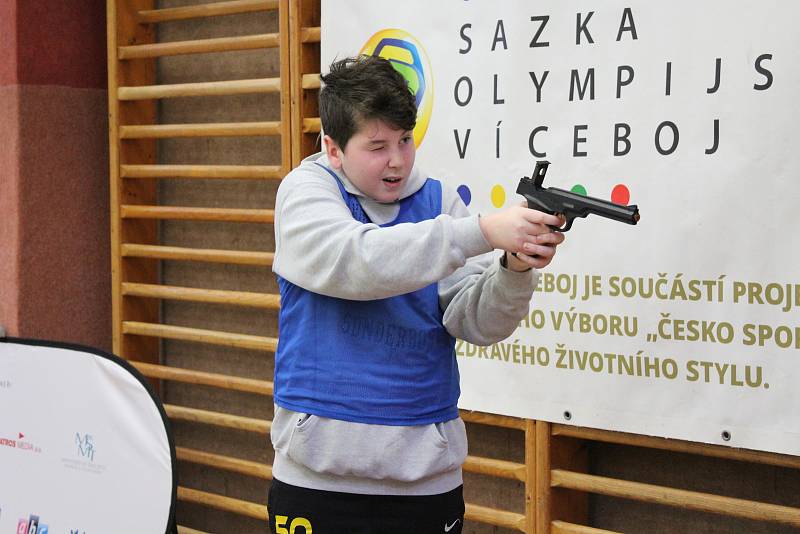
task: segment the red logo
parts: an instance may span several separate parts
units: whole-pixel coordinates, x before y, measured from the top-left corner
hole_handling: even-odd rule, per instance
[[[15,440],[13,439],[4,438],[0,437],[0,446],[6,446],[17,449],[26,450],[37,453],[41,453],[42,452],[40,447],[26,441],[22,441],[26,434],[19,432],[18,433],[19,438]]]

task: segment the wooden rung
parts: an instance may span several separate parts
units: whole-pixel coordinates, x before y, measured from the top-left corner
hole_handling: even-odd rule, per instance
[[[220,250],[214,249],[198,249],[155,245],[133,244],[121,244],[121,255],[125,257],[148,258],[162,260],[196,261],[205,262],[235,264],[241,265],[272,266],[275,253],[265,252]]]
[[[261,79],[253,79],[172,84],[145,86],[136,86],[118,87],[117,94],[119,100],[139,100],[194,96],[221,96],[242,94],[280,92],[280,78],[263,78]]]
[[[223,413],[209,411],[168,404],[164,404],[165,411],[170,418],[176,420],[200,423],[215,426],[240,430],[261,434],[269,434],[271,427],[271,421],[263,420]]]
[[[307,118],[302,120],[302,129],[303,133],[319,133],[321,130],[321,120],[318,118]]]
[[[177,525],[177,528],[178,534],[211,534],[209,533],[197,530],[187,527],[181,525]]]
[[[269,122],[208,123],[200,124],[170,124],[148,125],[124,125],[119,127],[119,135],[121,139],[166,138],[189,137],[254,136],[272,136],[281,134],[280,127],[281,123],[277,121]]]
[[[306,28],[301,28],[300,33],[302,43],[317,43],[321,41],[321,27],[304,27]]]
[[[270,381],[193,370],[129,360],[129,363],[133,365],[146,377],[199,385],[205,385],[225,389],[258,394],[266,396],[273,396],[274,386]]]
[[[316,74],[306,74],[302,75],[302,80],[301,85],[303,89],[319,89],[321,86],[320,76],[317,72]]]
[[[251,292],[204,289],[154,284],[145,284],[124,282],[122,286],[122,294],[127,296],[198,302],[252,307],[276,310],[280,307],[280,295]]]
[[[144,24],[205,17],[218,16],[278,9],[279,0],[235,0],[191,6],[139,11],[138,16],[138,21]]]
[[[525,532],[525,516],[517,513],[494,509],[487,507],[466,503],[465,506],[465,519],[521,531]]]
[[[281,167],[264,165],[140,165],[129,164],[120,166],[120,176],[124,178],[190,178],[213,179],[279,179],[283,177]]]
[[[275,48],[279,46],[279,34],[271,33],[244,36],[180,41],[118,47],[118,59],[123,60],[146,58],[152,58],[177,55],[234,51],[256,49]]]
[[[623,534],[619,532],[601,529],[560,521],[551,521],[551,534]]]
[[[123,321],[121,330],[124,334],[145,336],[210,344],[239,348],[271,352],[275,352],[278,342],[277,338],[232,333],[160,324],[128,321]]]
[[[176,456],[178,460],[211,467],[254,477],[270,480],[272,479],[272,467],[266,464],[235,458],[182,447],[176,447]]]
[[[259,209],[202,208],[134,205],[121,205],[120,210],[121,218],[132,219],[158,219],[181,220],[236,222],[267,223],[274,223],[274,210]]]
[[[557,424],[552,424],[552,434],[556,435],[616,444],[635,446],[691,454],[784,467],[800,469],[800,457],[796,456],[720,446],[642,435]]]
[[[526,420],[513,417],[479,412],[460,410],[460,417],[466,422],[495,426],[519,430],[525,430],[526,426]]]
[[[177,489],[177,499],[183,502],[198,504],[225,511],[262,520],[266,520],[267,516],[267,506],[242,500],[179,486]]]
[[[800,527],[800,508],[796,508],[716,495],[649,484],[634,482],[563,470],[551,470],[551,486],[645,502],[754,520],[775,522]]]
[[[470,456],[467,456],[462,468],[466,471],[496,477],[518,480],[524,482],[526,479],[526,466],[519,463],[489,458]]]

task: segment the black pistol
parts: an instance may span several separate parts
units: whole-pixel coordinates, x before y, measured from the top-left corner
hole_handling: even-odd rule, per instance
[[[580,195],[572,192],[552,187],[544,188],[542,184],[550,162],[546,161],[537,161],[531,178],[525,177],[521,178],[516,192],[526,198],[529,208],[552,214],[562,214],[565,218],[566,222],[563,227],[550,226],[555,231],[565,232],[570,229],[575,218],[584,217],[592,213],[611,219],[633,225],[639,221],[640,217],[637,205],[624,206],[592,197]]]

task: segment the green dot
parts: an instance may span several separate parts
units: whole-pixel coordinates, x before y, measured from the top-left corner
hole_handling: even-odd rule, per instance
[[[586,188],[582,185],[580,184],[576,184],[571,188],[571,192],[583,196],[587,196],[587,192]]]

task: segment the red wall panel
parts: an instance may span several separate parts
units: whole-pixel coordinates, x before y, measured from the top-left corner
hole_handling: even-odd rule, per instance
[[[17,83],[17,55],[16,6],[17,0],[0,0],[0,86],[9,85],[13,85]]]
[[[107,84],[106,73],[106,29],[105,2],[101,0],[60,1],[44,0],[16,0],[17,6],[18,83],[26,85],[57,85],[81,88],[105,88]],[[14,2],[14,0],[0,0],[0,2]]]

